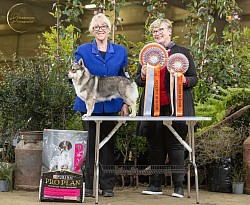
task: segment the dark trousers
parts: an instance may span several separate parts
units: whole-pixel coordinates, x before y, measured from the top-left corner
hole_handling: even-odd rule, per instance
[[[148,126],[147,133],[147,140],[149,144],[149,161],[151,165],[164,165],[166,161],[167,155],[169,160],[169,165],[175,165],[176,168],[184,170],[184,146],[179,142],[168,128],[161,122],[151,122]],[[173,173],[173,182],[175,187],[180,186],[182,187],[184,179],[184,172],[182,173]],[[150,184],[155,186],[160,187],[162,183],[163,175],[159,175],[155,174],[151,178]],[[161,107],[161,115],[168,115],[169,110]],[[187,134],[182,134],[179,135],[185,140]]]
[[[94,169],[95,157],[95,150],[96,128],[96,123],[93,121],[85,121],[83,125],[84,126],[84,130],[88,131],[87,153],[86,154],[86,188],[92,190],[93,188]],[[115,139],[114,141],[115,136],[113,136],[100,150],[99,155],[99,159],[100,165],[110,165],[114,165],[114,145]],[[110,174],[104,173],[101,166],[100,166],[99,173],[99,177],[100,189],[102,190],[113,189],[115,185],[115,176],[114,174]],[[101,123],[100,130],[100,142],[107,136],[114,127],[116,123],[112,121],[104,121]],[[105,114],[105,116],[109,115],[111,114]],[[98,116],[100,116],[99,113]]]

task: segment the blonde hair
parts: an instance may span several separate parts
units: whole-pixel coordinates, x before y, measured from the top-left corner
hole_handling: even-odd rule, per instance
[[[154,28],[158,27],[158,28],[162,26],[163,25],[167,27],[165,28],[172,29],[172,22],[170,20],[166,19],[158,19],[156,20],[150,24],[150,29],[151,33],[154,29]]]
[[[97,25],[97,23],[103,23],[107,25],[110,31],[111,29],[111,24],[109,19],[102,13],[99,13],[93,17],[90,23],[89,28],[89,32],[92,33],[93,33],[93,27]]]

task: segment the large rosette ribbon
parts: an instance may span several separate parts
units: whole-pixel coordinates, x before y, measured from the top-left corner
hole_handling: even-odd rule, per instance
[[[184,54],[179,53],[175,53],[168,58],[167,64],[167,68],[170,74],[170,96],[171,100],[172,116],[174,113],[174,109],[176,112],[176,116],[180,117],[183,116],[183,81],[182,83],[183,74],[187,71],[189,66],[189,62],[187,58]],[[175,90],[175,104],[173,101],[173,93]],[[174,103],[175,105],[175,110],[174,107]]]
[[[160,69],[166,65],[168,56],[166,49],[161,45],[157,43],[150,43],[146,45],[145,45],[141,51],[139,57],[140,62],[142,66],[147,65],[148,67],[146,75],[145,95],[144,104],[144,116],[151,116],[152,100],[153,98],[154,100],[154,112],[153,116],[159,116],[160,114]]]

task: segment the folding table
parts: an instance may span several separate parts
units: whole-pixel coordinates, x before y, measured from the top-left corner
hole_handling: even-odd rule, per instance
[[[134,117],[122,116],[92,116],[88,117],[82,117],[82,121],[96,121],[96,130],[95,153],[94,175],[93,188],[93,193],[95,197],[95,204],[98,204],[99,198],[98,199],[99,179],[99,151],[121,126],[121,125],[127,121],[162,121],[165,126],[167,126],[174,135],[179,142],[188,150],[189,154],[189,159],[194,168],[195,179],[196,197],[196,203],[199,204],[199,192],[198,177],[198,173],[196,164],[195,159],[195,148],[194,131],[194,127],[197,121],[207,121],[212,119],[209,117],[182,117],[162,116],[156,117],[138,116]],[[188,126],[188,143],[185,142],[174,129],[172,126],[172,121],[185,121]],[[103,121],[116,121],[118,122],[111,132],[100,142],[100,126]],[[190,170],[190,164],[188,164],[187,181],[187,187],[188,197],[190,197],[190,175],[191,177]]]

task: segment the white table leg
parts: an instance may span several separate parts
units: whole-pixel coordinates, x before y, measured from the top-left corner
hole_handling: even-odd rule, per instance
[[[195,121],[187,121],[187,124],[189,128],[189,136],[190,140],[189,141],[191,140],[191,144],[190,144],[192,149],[192,153],[190,153],[191,157],[191,162],[194,168],[195,180],[196,196],[196,203],[199,204],[199,188],[198,177],[198,173],[197,166],[195,160],[195,146],[194,131],[194,127],[196,123]]]
[[[101,149],[108,141],[116,132],[125,121],[119,121],[113,129],[108,135],[108,136],[103,139],[100,143],[99,145],[99,149]]]
[[[108,141],[115,133],[119,128],[125,121],[119,121],[118,123],[108,135],[108,136],[103,139],[100,144],[100,125],[102,121],[96,120],[96,133],[95,150],[95,161],[94,172],[93,189],[93,194],[95,197],[95,204],[98,204],[99,198],[98,200],[99,196],[98,194],[99,188],[99,151]]]
[[[174,135],[179,142],[190,152],[192,152],[192,148],[184,141],[174,129],[171,125],[173,123],[170,121],[163,121],[163,124],[169,128],[169,129]]]
[[[95,204],[98,204],[99,198],[98,194],[99,188],[99,149],[100,133],[100,125],[102,121],[97,120],[95,121],[96,123],[96,133],[95,150],[95,157],[94,172],[93,189],[93,193],[95,197]]]

